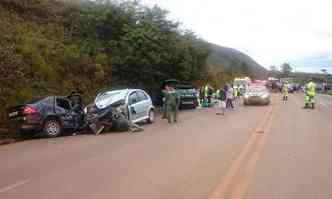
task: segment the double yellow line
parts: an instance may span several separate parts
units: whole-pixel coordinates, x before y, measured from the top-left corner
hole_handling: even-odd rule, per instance
[[[253,177],[256,165],[259,159],[264,147],[266,141],[267,133],[270,132],[273,120],[278,106],[276,103],[276,97],[278,96],[272,95],[272,104],[269,108],[265,114],[263,118],[251,132],[251,135],[247,143],[236,160],[232,164],[229,171],[212,193],[209,199],[243,199],[246,195],[249,185],[250,181]]]

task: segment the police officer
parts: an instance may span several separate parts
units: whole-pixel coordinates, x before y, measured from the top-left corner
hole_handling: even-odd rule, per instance
[[[179,101],[179,97],[174,88],[168,85],[166,85],[165,99],[166,111],[166,115],[169,123],[177,122],[177,116]]]
[[[282,89],[283,99],[284,103],[288,100],[289,86],[288,81],[284,81],[286,82],[284,83]]]
[[[314,109],[314,98],[316,94],[316,85],[310,78],[308,82],[305,86],[305,108],[307,108],[310,103],[312,107],[310,108]]]

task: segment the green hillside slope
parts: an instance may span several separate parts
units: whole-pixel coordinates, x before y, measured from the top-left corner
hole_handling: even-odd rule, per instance
[[[268,72],[265,68],[261,66],[250,57],[247,55],[237,50],[230,48],[219,46],[215,44],[210,44],[211,48],[211,51],[207,61],[210,69],[211,70],[216,73],[221,72],[228,72],[233,74],[244,75],[248,74],[250,77],[259,79],[266,78]]]

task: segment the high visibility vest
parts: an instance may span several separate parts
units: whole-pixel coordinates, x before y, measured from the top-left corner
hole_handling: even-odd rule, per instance
[[[313,82],[309,82],[306,87],[307,87],[307,91],[308,95],[313,96],[317,95],[316,94],[316,84]]]
[[[206,84],[204,91],[205,98],[206,97],[208,97],[209,93],[209,89],[207,85]]]
[[[282,90],[284,94],[288,94],[288,89],[289,85],[288,84],[284,84],[283,89]]]
[[[239,95],[239,89],[238,88],[234,88],[234,95],[233,93],[234,97],[238,97]]]
[[[218,89],[216,92],[216,97],[219,98],[220,94],[220,90]]]

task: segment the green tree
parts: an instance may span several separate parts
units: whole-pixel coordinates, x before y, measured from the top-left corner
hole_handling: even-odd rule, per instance
[[[291,63],[283,63],[280,67],[282,75],[284,76],[282,77],[288,77],[291,73],[293,69],[290,64]]]

